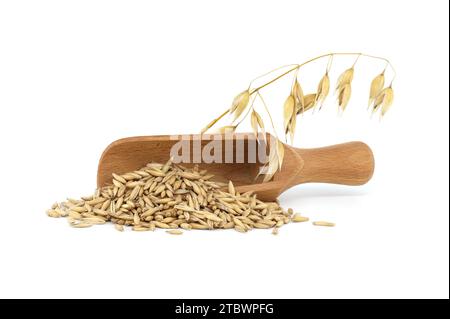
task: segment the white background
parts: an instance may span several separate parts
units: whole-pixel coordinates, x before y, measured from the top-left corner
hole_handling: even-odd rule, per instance
[[[246,298],[449,297],[448,141],[449,116],[448,75],[448,1],[198,1],[0,1],[0,139],[1,159],[0,297],[63,297],[212,298],[223,297]],[[368,185],[357,187],[312,184],[295,187],[281,196],[281,203],[315,220],[322,219],[336,222],[336,228],[313,227],[309,224],[292,224],[281,229],[279,236],[272,236],[269,231],[254,231],[244,235],[233,231],[189,232],[180,237],[167,235],[162,231],[153,233],[117,232],[110,226],[72,230],[65,221],[46,218],[45,211],[54,201],[91,193],[95,186],[97,162],[102,151],[113,140],[126,136],[196,132],[229,105],[234,95],[247,87],[252,78],[281,65],[300,62],[330,51],[357,51],[388,57],[397,69],[395,104],[384,120],[370,119],[366,111],[368,88],[371,79],[384,65],[364,58],[357,66],[352,101],[343,117],[337,117],[334,98],[329,98],[322,113],[304,116],[298,123],[296,147],[314,147],[360,139],[372,146],[376,159],[375,175]],[[331,75],[333,79],[353,61],[344,58],[335,60]],[[322,70],[304,77],[306,91],[314,88]],[[274,116],[281,122],[281,101],[271,104]],[[285,97],[288,85],[269,88]]]

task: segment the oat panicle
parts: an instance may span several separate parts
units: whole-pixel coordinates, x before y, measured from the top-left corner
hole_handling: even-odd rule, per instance
[[[301,64],[288,65],[274,70],[256,78],[251,82],[248,88],[237,95],[234,99],[230,108],[226,109],[221,115],[211,121],[200,133],[204,133],[212,128],[228,114],[232,115],[231,123],[220,128],[215,132],[222,133],[233,133],[250,113],[250,125],[255,136],[259,139],[259,132],[263,132],[263,139],[265,139],[266,126],[260,113],[265,112],[270,120],[271,130],[278,139],[273,119],[262,94],[263,90],[280,79],[289,76],[293,76],[293,80],[291,90],[283,105],[283,131],[286,142],[288,135],[291,143],[293,143],[297,126],[297,116],[315,109],[321,110],[330,91],[330,72],[333,60],[340,56],[356,57],[354,63],[339,75],[335,87],[339,112],[344,112],[349,104],[352,94],[352,85],[355,75],[356,64],[363,58],[374,61],[383,61],[385,65],[384,70],[373,79],[370,86],[369,103],[374,113],[379,110],[382,118],[390,108],[393,101],[393,95],[392,82],[395,77],[395,71],[390,61],[384,58],[361,53],[328,53],[311,59]],[[319,80],[316,91],[305,95],[299,80],[300,69],[311,63],[319,61],[324,58],[329,58],[325,74]],[[274,174],[273,168],[281,166],[279,162],[280,157],[275,154],[268,159],[276,162],[272,165],[268,164],[261,168],[265,175],[264,181],[269,181]],[[386,77],[386,70],[392,75],[390,87],[383,88]],[[271,79],[261,85],[254,85],[262,78],[268,77],[275,74]],[[236,123],[237,118],[242,119]],[[118,179],[116,183],[121,183]]]

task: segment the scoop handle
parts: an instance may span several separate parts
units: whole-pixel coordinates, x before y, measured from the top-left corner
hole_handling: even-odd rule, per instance
[[[362,142],[350,142],[326,147],[311,149],[295,149],[304,161],[304,165],[294,181],[296,184],[313,182],[324,183],[329,183],[349,185],[361,185],[367,183],[372,177],[374,170],[374,159],[373,154],[369,146]]]

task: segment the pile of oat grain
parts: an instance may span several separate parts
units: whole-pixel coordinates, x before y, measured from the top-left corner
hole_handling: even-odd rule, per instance
[[[97,190],[94,195],[75,199],[68,199],[64,202],[55,204],[46,213],[51,217],[66,217],[72,227],[81,228],[90,227],[97,224],[114,223],[117,230],[123,231],[125,226],[131,226],[134,231],[152,231],[158,228],[166,229],[169,234],[182,234],[181,229],[187,230],[196,229],[204,230],[221,229],[234,229],[240,232],[246,232],[254,228],[266,229],[273,228],[273,233],[277,234],[278,228],[292,221],[297,222],[308,221],[308,218],[293,213],[292,209],[283,210],[277,202],[264,202],[258,199],[256,195],[249,192],[241,194],[236,191],[231,180],[228,185],[213,181],[213,175],[208,174],[206,170],[200,170],[196,167],[190,169],[169,162],[165,164],[151,163],[136,171],[120,175],[113,174],[113,184]]]

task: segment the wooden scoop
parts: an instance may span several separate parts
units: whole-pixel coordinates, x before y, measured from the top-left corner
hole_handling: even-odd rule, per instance
[[[369,181],[373,174],[374,168],[374,160],[372,151],[367,145],[361,142],[351,142],[342,144],[319,148],[309,149],[300,149],[284,144],[285,153],[281,171],[277,172],[271,181],[263,183],[256,179],[261,163],[250,163],[246,155],[242,163],[214,163],[208,164],[203,162],[197,163],[182,163],[181,165],[189,167],[196,165],[201,169],[207,169],[209,173],[214,174],[217,181],[226,182],[232,180],[237,190],[241,193],[251,191],[257,193],[259,198],[266,201],[273,201],[284,191],[298,184],[314,182],[350,185],[362,185]],[[181,140],[167,135],[165,136],[148,136],[124,138],[116,141],[109,145],[103,153],[98,166],[97,182],[98,188],[112,183],[112,173],[121,174],[139,169],[150,162],[164,163],[169,159],[172,146]],[[255,138],[250,134],[235,134],[226,137],[222,144],[232,141],[229,148],[223,147],[224,158],[232,152],[231,158],[239,157],[236,153],[238,143],[245,143],[244,152],[248,151],[248,142]],[[212,140],[206,140],[198,135],[189,135],[198,141],[202,148]],[[191,145],[190,150],[195,147],[195,142],[190,141]],[[272,137],[267,133],[267,138]]]

